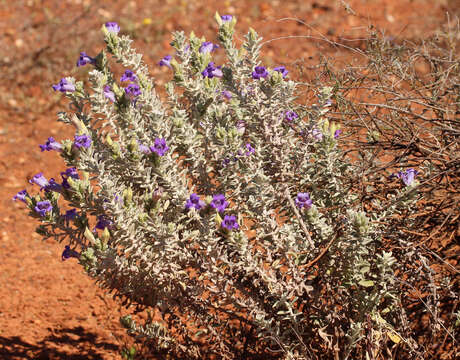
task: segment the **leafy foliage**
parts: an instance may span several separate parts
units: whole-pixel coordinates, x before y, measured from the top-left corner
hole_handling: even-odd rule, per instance
[[[295,102],[298,83],[287,79],[285,68],[266,69],[259,62],[261,39],[251,28],[241,48],[236,48],[233,41],[235,18],[215,16],[219,26],[218,37],[228,62],[216,66],[211,56],[216,47],[192,34],[174,33],[175,57],[161,60],[175,73],[166,87],[167,100],[162,102],[140,54],[133,49],[129,37],[119,35],[113,23],[103,27],[107,50],[84,62],[95,68],[89,73],[90,89],[69,77],[54,86],[71,100],[73,113],[61,112],[58,120],[76,127],[75,139],[57,143],[50,139],[42,149],[59,151],[69,167],[60,184],[37,175],[35,182],[44,192],[34,197],[21,193],[16,196],[30,207],[30,214],[43,222],[38,231],[44,236],[70,240],[62,258],[77,257],[87,273],[110,292],[148,313],[142,324],[128,315],[120,321],[132,336],[147,339],[150,349],[174,351],[180,357],[201,358],[212,354],[228,359],[267,354],[288,359],[332,358],[340,353],[344,359],[372,357],[389,343],[400,343],[415,352],[415,341],[404,331],[400,289],[394,273],[406,261],[401,251],[397,259],[385,247],[385,238],[406,235],[395,227],[385,226],[385,221],[411,213],[418,198],[415,171],[398,173],[403,180],[380,198],[364,201],[354,185],[362,164],[354,162],[340,149],[341,127],[330,119],[331,100],[337,90],[332,87],[318,87],[316,104],[306,107]],[[126,70],[118,83],[111,68],[112,59]],[[368,181],[391,181],[378,172],[366,174]],[[78,209],[61,212],[68,206]]]

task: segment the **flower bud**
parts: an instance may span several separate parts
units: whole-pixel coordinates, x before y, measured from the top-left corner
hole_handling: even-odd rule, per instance
[[[220,215],[218,211],[216,211],[216,215],[214,219],[218,227],[220,228],[223,220]]]
[[[113,141],[109,134],[107,134],[106,139],[106,143],[110,146],[114,145],[113,144]]]
[[[215,19],[217,23],[219,26],[220,28],[223,24],[223,22],[221,17],[217,11],[216,11],[215,15]]]
[[[253,42],[257,39],[258,36],[256,32],[253,28],[250,28],[249,31],[249,40]]]
[[[96,238],[95,238],[93,233],[90,231],[88,227],[86,227],[84,233],[84,235],[88,241],[89,241],[93,244],[97,243],[96,242]]]
[[[225,129],[220,127],[218,127],[216,133],[216,137],[220,140],[224,140],[227,135],[227,133]]]
[[[128,143],[127,147],[129,152],[134,153],[136,153],[139,147],[137,142],[134,138]]]
[[[138,219],[140,223],[145,223],[148,217],[148,214],[146,213],[143,213],[139,214],[139,215]]]
[[[66,180],[72,190],[78,191],[79,187],[79,185],[80,181],[69,176]]]
[[[110,239],[110,233],[108,229],[108,227],[105,227],[100,237],[103,243],[103,244],[107,244],[109,239]]]
[[[132,204],[133,192],[131,187],[129,187],[123,191],[123,195],[124,203],[127,207],[128,206]]]
[[[124,89],[120,87],[115,83],[113,83],[112,88],[112,90],[116,96],[116,98],[121,98],[123,97],[125,93]]]

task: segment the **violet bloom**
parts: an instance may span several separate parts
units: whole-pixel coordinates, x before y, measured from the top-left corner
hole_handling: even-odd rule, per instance
[[[307,208],[307,209],[311,208],[312,204],[312,200],[310,198],[309,193],[298,193],[296,198],[295,201],[296,206],[300,208]]]
[[[80,255],[77,251],[70,249],[70,246],[68,245],[66,245],[64,250],[61,255],[62,261],[64,261],[72,257],[77,258],[81,257],[80,256]]]
[[[48,200],[43,200],[45,201],[41,201],[37,202],[36,207],[35,205],[35,210],[39,215],[43,217],[46,216],[47,213],[52,211],[53,207],[51,204],[52,203]]]
[[[405,171],[400,171],[397,173],[393,175],[400,179],[401,179],[406,186],[408,186],[412,185],[415,179],[415,177],[419,172],[416,170],[412,168],[410,168]]]
[[[323,139],[323,135],[321,131],[317,128],[316,127],[312,129],[311,133],[313,137],[315,140],[320,141]]]
[[[196,208],[194,209],[199,210],[205,206],[205,202],[199,199],[201,198],[195,193],[191,193],[190,197],[186,202],[185,208],[188,210],[191,208]]]
[[[62,172],[60,173],[62,178],[65,179],[69,178],[70,177],[74,179],[79,179],[79,176],[77,171],[75,167],[71,167],[73,168],[69,168],[64,172]]]
[[[222,160],[222,167],[226,167],[230,162],[231,160],[228,158],[224,158],[226,159]]]
[[[120,204],[121,205],[125,204],[124,203],[124,200],[122,196],[116,195],[114,196],[114,200]]]
[[[153,146],[149,147],[151,151],[156,153],[159,156],[164,156],[164,155],[169,149],[164,138],[156,138]]]
[[[133,71],[128,69],[128,70],[125,71],[120,80],[122,82],[127,81],[136,82],[138,79],[136,75],[135,75]]]
[[[93,58],[87,55],[86,52],[80,52],[80,55],[78,60],[77,61],[76,66],[78,67],[83,66],[89,63],[94,65],[96,61],[95,62],[95,58]]]
[[[216,67],[214,66],[214,62],[210,62],[205,69],[201,73],[203,77],[206,77],[211,78],[216,77],[220,78],[224,75],[223,74],[221,70],[221,66]]]
[[[232,15],[223,15],[221,16],[222,22],[226,23],[224,22],[230,22],[232,19]]]
[[[240,134],[244,134],[246,127],[246,122],[244,120],[240,120],[236,123],[236,127],[238,131]]]
[[[74,207],[73,209],[67,210],[64,216],[63,216],[66,221],[69,222],[69,221],[74,219],[78,216],[77,211]]]
[[[101,215],[97,217],[97,222],[94,229],[98,229],[103,230],[107,227],[109,227],[114,223],[105,215]]]
[[[224,212],[227,207],[228,207],[229,203],[229,202],[226,201],[225,196],[224,194],[217,194],[213,196],[213,199],[210,204],[211,206],[212,207],[216,209],[220,212]]]
[[[49,183],[49,184],[44,187],[44,190],[48,192],[49,191],[60,192],[62,189],[62,185],[58,183],[53,179],[55,178],[50,178]]]
[[[170,55],[166,55],[165,57],[161,59],[158,63],[159,66],[166,66],[170,68],[172,68],[171,64],[170,63],[170,62],[172,58],[172,56]]]
[[[125,88],[125,92],[128,97],[136,97],[142,94],[139,86],[138,84],[130,84]]]
[[[69,177],[75,179],[79,179],[78,172],[77,174],[76,168],[72,167],[74,168],[69,168],[64,172],[62,172],[60,173],[63,180],[62,183],[63,188],[68,189],[70,188],[70,186],[67,180]]]
[[[66,92],[71,92],[75,91],[75,85],[69,81],[65,78],[62,78],[58,84],[52,86],[52,87],[55,91]]]
[[[341,129],[337,129],[334,134],[334,138],[337,139],[340,135],[342,132],[342,130]]]
[[[152,152],[149,147],[139,142],[138,143],[138,147],[139,151],[145,154],[150,154]]]
[[[91,139],[88,135],[84,134],[82,135],[75,135],[74,140],[74,146],[79,149],[83,147],[85,148],[89,148],[91,145]]]
[[[107,22],[106,21],[105,26],[108,32],[110,32],[116,34],[120,31],[120,29],[119,25],[115,22]]]
[[[103,89],[104,96],[112,102],[115,102],[115,95],[110,86],[109,85],[105,85]]]
[[[46,151],[57,150],[55,151],[60,151],[62,150],[62,146],[60,143],[56,142],[54,138],[53,137],[49,137],[46,143],[42,145],[39,145],[40,148],[42,152],[46,150]]]
[[[13,201],[19,200],[25,203],[26,203],[26,197],[30,197],[25,189],[21,191],[20,191],[13,197]]]
[[[221,224],[222,227],[228,230],[238,229],[239,227],[235,216],[231,215],[225,215],[225,216]]]
[[[206,41],[202,43],[199,49],[199,52],[205,54],[205,53],[209,53],[220,47],[216,44],[211,43],[213,42]]]
[[[261,66],[256,66],[252,74],[252,78],[255,79],[266,78],[269,74],[265,67]]]
[[[287,77],[285,76],[290,72],[283,66],[278,66],[279,67],[275,67],[273,70],[281,73],[283,78]]]
[[[284,120],[288,122],[292,122],[299,117],[297,113],[293,111],[286,111],[284,115]]]
[[[223,91],[222,92],[222,96],[229,100],[232,98],[232,93],[229,91],[225,90]]]
[[[247,143],[245,146],[247,151],[245,153],[246,156],[250,156],[251,154],[255,153],[255,150],[250,143]]]
[[[47,186],[49,185],[49,181],[44,177],[42,172],[32,176],[34,177],[30,180],[28,181],[32,184],[35,184],[39,186],[40,186],[41,189],[43,189]]]

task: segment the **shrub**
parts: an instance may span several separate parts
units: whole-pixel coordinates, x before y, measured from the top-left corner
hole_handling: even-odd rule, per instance
[[[99,285],[148,314],[142,323],[128,315],[120,320],[132,336],[145,339],[151,351],[171,351],[179,357],[198,358],[215,356],[231,359],[263,354],[292,359],[375,357],[389,342],[404,342],[410,352],[415,349],[414,341],[403,332],[404,316],[395,269],[404,265],[404,255],[397,260],[385,247],[384,239],[396,231],[384,222],[412,211],[417,196],[418,172],[411,168],[396,172],[392,189],[383,197],[364,202],[354,184],[360,164],[350,160],[339,147],[342,135],[339,124],[328,119],[333,87],[318,87],[316,104],[306,107],[295,102],[297,83],[288,79],[288,72],[283,65],[269,70],[258,62],[261,39],[251,28],[241,48],[236,48],[233,41],[235,17],[215,15],[219,26],[218,38],[228,60],[220,66],[211,60],[218,46],[190,34],[175,31],[172,45],[176,55],[164,57],[158,64],[170,67],[175,75],[166,85],[167,101],[160,100],[141,55],[135,52],[128,37],[118,35],[120,28],[114,22],[103,25],[107,50],[93,58],[81,52],[77,66],[94,66],[89,74],[90,90],[72,78],[64,78],[52,88],[65,94],[74,111],[59,113],[59,120],[76,128],[75,138],[61,141],[50,138],[41,147],[42,151],[57,151],[68,164],[60,182],[39,173],[31,181],[42,190],[33,197],[23,190],[14,197],[26,203],[32,217],[42,221],[36,232],[68,243],[62,254],[63,260],[74,256]],[[124,72],[118,82],[113,73],[112,59],[123,66]],[[377,171],[367,175],[369,181],[392,182]]]

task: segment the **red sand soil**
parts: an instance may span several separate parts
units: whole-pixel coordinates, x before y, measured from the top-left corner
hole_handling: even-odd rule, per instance
[[[88,69],[75,69],[75,63],[81,50],[93,55],[104,46],[99,28],[105,21],[117,21],[125,32],[133,36],[158,84],[163,84],[170,76],[167,70],[154,65],[160,58],[171,52],[169,45],[171,31],[179,29],[205,36],[214,41],[216,27],[213,17],[216,10],[223,14],[237,15],[239,21],[237,28],[240,39],[251,25],[267,40],[278,37],[295,35],[329,39],[346,44],[365,35],[369,26],[373,25],[389,36],[414,40],[430,36],[447,22],[446,11],[450,11],[450,19],[459,14],[460,2],[445,0],[352,0],[252,1],[230,0],[223,1],[147,0],[138,1],[40,0],[0,1],[0,65],[1,69],[0,124],[0,332],[0,359],[120,359],[120,349],[129,341],[117,319],[127,311],[96,286],[85,274],[74,258],[62,263],[61,254],[65,244],[57,244],[51,240],[43,241],[34,231],[37,223],[29,219],[22,203],[14,203],[11,197],[24,188],[34,191],[27,180],[42,170],[47,177],[57,177],[65,166],[55,153],[40,152],[39,146],[51,135],[58,140],[72,137],[71,130],[56,122],[56,113],[68,106],[59,94],[54,93],[50,87],[62,77],[70,75],[83,79]],[[353,58],[354,54],[333,47],[323,40],[296,38],[270,42],[263,47],[264,61],[270,66],[277,64],[288,65],[292,78],[309,77],[296,70],[296,62],[317,63],[320,53]],[[344,4],[350,4],[351,10],[347,11]]]

